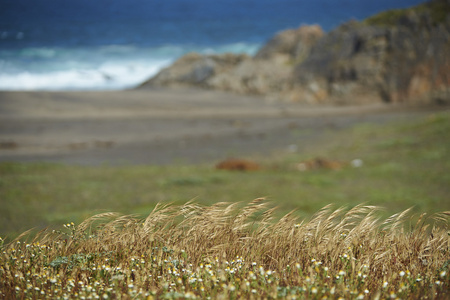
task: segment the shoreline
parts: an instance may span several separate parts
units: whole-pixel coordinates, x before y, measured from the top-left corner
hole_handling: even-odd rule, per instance
[[[415,117],[442,110],[442,107],[424,107],[378,104],[351,106],[309,106],[293,103],[271,102],[258,97],[242,96],[221,92],[190,89],[148,89],[144,90],[73,92],[0,92],[0,161],[40,161],[87,165],[112,164],[168,164],[176,162],[199,163],[215,162],[230,156],[268,155],[276,151],[286,151],[289,145],[313,141],[328,131],[347,128],[363,122],[382,123]]]
[[[232,115],[243,117],[261,117],[290,116],[294,117],[368,113],[387,111],[396,111],[437,110],[446,106],[432,105],[398,104],[374,103],[336,105],[324,104],[309,104],[271,100],[256,96],[241,95],[228,92],[190,88],[159,88],[153,89],[106,91],[0,91],[0,119],[9,119],[25,118],[36,119],[91,119],[155,117],[164,118],[179,118],[181,114],[183,118],[195,118],[228,117]]]

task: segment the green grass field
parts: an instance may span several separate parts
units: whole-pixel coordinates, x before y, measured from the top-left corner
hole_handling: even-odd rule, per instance
[[[78,166],[41,163],[0,163],[0,237],[13,238],[23,231],[33,227],[40,229],[49,226],[57,226],[72,221],[77,223],[94,214],[107,211],[146,215],[158,203],[170,203],[181,204],[194,199],[197,203],[209,205],[218,202],[246,202],[259,197],[264,197],[278,207],[281,215],[295,209],[298,216],[307,217],[329,203],[352,206],[362,203],[384,207],[387,215],[412,207],[414,212],[432,212],[450,210],[450,114],[446,112],[431,115],[415,121],[383,125],[370,125],[364,124],[338,132],[332,130],[320,141],[308,147],[307,151],[301,153],[281,154],[265,157],[249,157],[266,167],[260,172],[236,172],[216,170],[213,163],[200,165],[136,166]],[[319,170],[300,172],[294,167],[298,162],[318,156],[336,160],[347,161],[357,158],[362,159],[364,163],[360,168],[347,167],[340,170]]]

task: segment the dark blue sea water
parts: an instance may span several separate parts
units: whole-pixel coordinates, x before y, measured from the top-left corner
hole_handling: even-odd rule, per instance
[[[262,44],[277,32],[289,28],[294,28],[304,24],[319,24],[327,31],[350,19],[363,19],[373,14],[387,9],[408,7],[423,2],[418,0],[0,0],[0,90],[85,90],[130,88],[144,81],[185,53],[192,51],[204,53],[222,53],[226,52],[254,54]]]

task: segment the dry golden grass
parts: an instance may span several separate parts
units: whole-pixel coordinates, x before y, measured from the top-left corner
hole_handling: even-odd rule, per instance
[[[423,215],[413,218],[408,210],[394,215],[386,220],[380,220],[377,216],[378,207],[360,205],[350,209],[326,207],[315,214],[310,220],[299,222],[293,212],[276,221],[273,217],[274,209],[261,198],[245,205],[234,203],[219,203],[206,207],[190,202],[182,206],[159,205],[144,219],[112,213],[97,214],[78,225],[66,224],[63,231],[42,231],[31,241],[25,241],[27,233],[2,248],[0,263],[0,296],[5,299],[40,298],[64,298],[103,299],[156,298],[262,298],[312,299],[335,298],[353,299],[394,298],[447,298],[450,284],[450,260],[449,211],[429,216]]]

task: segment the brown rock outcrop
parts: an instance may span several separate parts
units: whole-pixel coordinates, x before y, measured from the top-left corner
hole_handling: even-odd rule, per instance
[[[203,55],[192,53],[183,56],[172,65],[160,72],[154,77],[142,84],[140,88],[160,86],[172,87],[183,86],[189,86],[212,89],[235,92],[235,93],[261,95],[278,98],[290,90],[293,67],[295,63],[307,57],[312,46],[324,33],[318,24],[311,26],[303,26],[297,29],[280,32],[252,58],[245,55],[228,54],[218,55]]]
[[[320,38],[324,36],[324,33],[322,29],[319,25],[312,25],[310,26],[302,26],[296,29],[291,29],[283,31],[277,34],[266,44],[259,50],[255,56],[256,59],[271,59],[278,56],[284,56],[285,61],[291,61],[291,63],[298,63],[306,58],[310,53],[311,48]]]
[[[260,169],[260,167],[257,163],[250,161],[242,159],[237,159],[231,158],[221,162],[216,165],[216,169],[235,171],[256,171]]]
[[[142,84],[141,87],[150,86],[167,86],[171,87],[182,86],[187,86],[210,87],[208,81],[217,74],[221,74],[236,66],[243,61],[250,59],[250,57],[243,54],[203,55],[196,53],[190,53],[183,56],[167,68],[163,69],[154,77]]]

